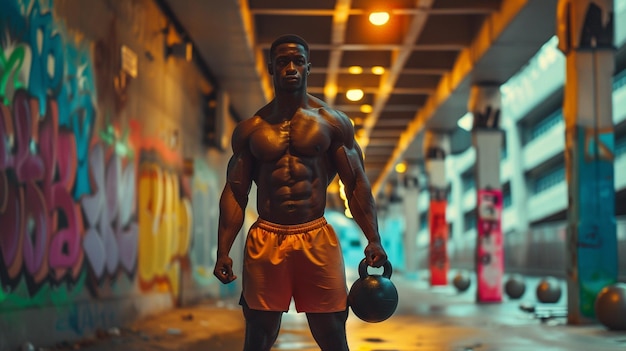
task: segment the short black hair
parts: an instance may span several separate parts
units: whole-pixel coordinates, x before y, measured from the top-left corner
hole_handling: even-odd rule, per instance
[[[279,36],[277,39],[275,39],[271,46],[269,54],[269,61],[271,62],[275,53],[275,48],[281,44],[290,43],[294,43],[302,45],[304,48],[308,59],[310,53],[308,43],[301,37],[297,35],[293,34],[287,34]]]

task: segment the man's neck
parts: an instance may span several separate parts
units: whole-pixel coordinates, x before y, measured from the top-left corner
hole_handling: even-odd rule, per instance
[[[299,91],[295,92],[284,92],[276,93],[275,100],[275,109],[283,118],[287,119],[291,118],[296,111],[300,108],[305,108],[308,104],[308,96],[306,91]]]

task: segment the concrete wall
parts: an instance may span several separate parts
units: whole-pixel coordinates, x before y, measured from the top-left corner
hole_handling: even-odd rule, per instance
[[[0,350],[13,349],[27,340],[38,346],[90,336],[97,330],[122,326],[142,316],[207,297],[235,293],[237,286],[221,287],[213,276],[219,194],[222,187],[228,154],[203,146],[204,97],[215,89],[193,61],[165,55],[165,44],[179,41],[173,28],[165,35],[167,20],[152,0],[0,0]],[[136,77],[122,62],[122,46],[137,54]],[[230,135],[234,122],[227,118],[226,132]]]

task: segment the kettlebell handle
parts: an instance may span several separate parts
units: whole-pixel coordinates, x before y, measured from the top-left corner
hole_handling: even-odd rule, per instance
[[[358,270],[360,278],[363,279],[369,275],[368,270],[367,272],[368,265],[366,260],[365,258],[360,261]],[[392,266],[389,260],[387,260],[385,264],[383,266],[383,272],[382,276],[388,279],[390,279],[393,271]]]

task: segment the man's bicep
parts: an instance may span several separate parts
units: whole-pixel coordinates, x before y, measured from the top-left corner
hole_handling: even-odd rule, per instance
[[[229,161],[227,172],[227,180],[233,192],[238,196],[247,196],[252,184],[253,164],[252,156],[246,152],[240,152],[234,154]]]

